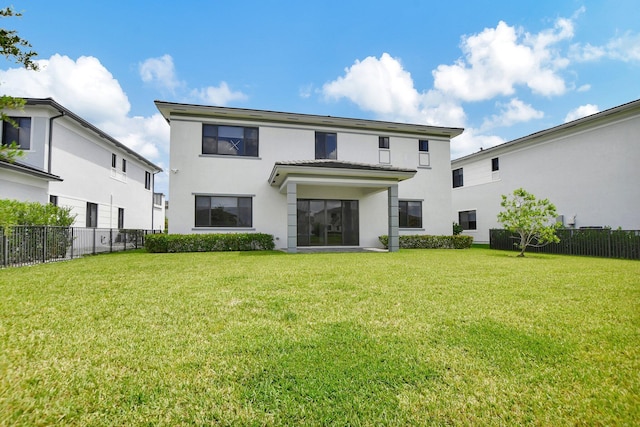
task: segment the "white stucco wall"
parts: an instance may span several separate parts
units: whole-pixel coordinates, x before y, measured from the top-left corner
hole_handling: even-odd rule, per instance
[[[277,248],[285,248],[287,244],[287,197],[267,181],[276,161],[315,160],[315,131],[338,133],[337,160],[379,165],[378,137],[384,134],[365,130],[359,131],[334,127],[319,128],[310,126],[216,119],[207,120],[199,118],[173,117],[171,121],[170,174],[169,192],[171,205],[168,212],[170,233],[199,233],[255,231],[275,235]],[[391,166],[412,169],[418,168],[418,139],[430,139],[431,166],[418,169],[415,177],[399,184],[399,199],[423,200],[423,229],[401,230],[401,234],[451,234],[450,205],[451,207],[449,140],[421,135],[410,136],[385,132],[384,136],[390,136],[390,148]],[[298,185],[297,198],[359,200],[360,246],[380,246],[377,236],[388,233],[387,203],[387,191],[372,192],[361,188]],[[195,194],[253,196],[253,228],[247,229],[195,228]],[[201,155],[202,121],[209,123],[259,127],[259,158]]]
[[[489,228],[501,228],[496,218],[500,210],[501,194],[510,194],[520,186],[538,198],[547,198],[556,205],[558,213],[564,216],[564,222],[567,227],[575,215],[575,227],[596,226],[629,229],[640,229],[640,189],[637,185],[640,181],[640,145],[637,141],[640,133],[640,112],[631,115],[627,114],[564,129],[537,139],[528,144],[510,145],[483,153],[452,163],[452,169],[464,168],[464,186],[452,190],[453,206],[452,219],[458,222],[458,211],[477,210],[477,230],[463,232],[473,236],[476,242],[483,243],[489,241]],[[491,180],[491,160],[498,156],[500,165],[499,179]]]
[[[29,202],[48,203],[48,189],[49,183],[47,180],[15,171],[0,168],[0,199],[8,199]]]

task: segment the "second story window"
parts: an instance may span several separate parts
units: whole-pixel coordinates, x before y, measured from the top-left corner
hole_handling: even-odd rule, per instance
[[[463,168],[459,168],[452,171],[453,188],[462,187],[463,185]]]
[[[491,159],[492,165],[492,172],[498,171],[499,169],[499,158],[496,157],[496,158]]]
[[[204,124],[202,134],[202,154],[211,154],[237,156],[258,157],[258,128],[234,126],[224,126]]]
[[[382,149],[389,149],[390,147],[389,137],[381,137],[383,136],[379,137],[379,148]]]
[[[122,172],[125,173],[126,173],[126,165],[127,167],[126,159],[122,159]]]
[[[315,137],[315,159],[337,159],[337,133],[316,132]]]
[[[419,140],[419,151],[422,152],[429,152],[429,141],[427,140]]]
[[[115,153],[112,153],[111,163],[111,167],[115,169],[117,166],[117,157]]]
[[[30,150],[31,148],[30,140],[31,132],[31,118],[27,117],[9,117],[14,123],[7,121],[3,121],[2,140],[2,145],[10,145],[14,142],[23,150]]]
[[[145,171],[145,189],[150,190],[151,188],[151,173],[147,171]]]

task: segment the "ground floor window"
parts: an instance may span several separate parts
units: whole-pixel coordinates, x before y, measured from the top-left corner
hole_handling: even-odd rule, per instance
[[[119,229],[123,229],[124,227],[124,208],[118,208],[118,227]]]
[[[195,227],[252,227],[252,197],[224,196],[195,196]]]
[[[415,201],[399,200],[399,228],[422,228],[422,201]]]
[[[297,199],[297,246],[359,246],[359,212],[357,200],[329,200]]]
[[[94,228],[97,227],[98,219],[98,205],[94,203],[88,202],[87,201],[86,210],[86,227],[90,228]]]
[[[477,226],[476,219],[476,210],[471,210],[467,211],[459,211],[459,225],[465,230],[476,230]]]

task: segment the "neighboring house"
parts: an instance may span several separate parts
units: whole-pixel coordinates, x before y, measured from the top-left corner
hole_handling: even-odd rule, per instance
[[[398,250],[398,234],[451,234],[450,139],[460,134],[463,129],[267,111],[180,104],[156,101],[156,105],[171,127],[170,150],[170,182],[171,208],[169,212],[169,233],[261,232],[274,235],[277,247],[296,253],[298,247],[327,246],[380,247],[378,235],[390,235],[390,251]]]
[[[501,195],[513,194],[513,190],[521,187],[539,198],[548,198],[557,208],[559,219],[565,227],[579,228],[588,227],[607,227],[640,230],[640,99],[632,102],[457,159],[451,162],[453,191],[453,220],[464,228],[464,234],[473,236],[476,243],[489,242],[489,229],[502,227],[497,221],[497,215],[501,210]]]
[[[67,109],[50,98],[42,99],[26,99],[26,106],[21,110],[4,110],[18,124],[17,128],[3,121],[1,143],[17,142],[25,154],[14,163],[0,162],[0,197],[29,201],[48,202],[72,208],[72,213],[76,214],[75,226],[109,228],[163,229],[164,219],[155,217],[163,214],[164,201],[159,199],[157,210],[153,189],[154,175],[161,171],[159,167]]]

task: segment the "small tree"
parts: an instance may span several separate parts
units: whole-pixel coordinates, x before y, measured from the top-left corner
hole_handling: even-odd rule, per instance
[[[31,47],[29,42],[19,37],[16,31],[0,28],[0,54],[9,60],[23,65],[26,69],[37,70],[39,66],[32,59],[37,53],[27,49]],[[24,99],[4,95],[0,97],[0,120],[8,122],[17,127],[17,124],[4,113],[3,109],[22,109],[26,103]],[[16,157],[21,157],[23,153],[16,144],[15,141],[5,141],[4,144],[0,144],[0,160],[14,162]],[[0,10],[0,17],[4,18],[9,17],[20,17],[21,13],[14,11],[10,6]]]
[[[552,242],[559,242],[559,239],[555,232],[560,225],[554,221],[557,216],[556,207],[547,199],[537,200],[535,196],[521,188],[515,190],[511,196],[502,195],[502,199],[501,206],[505,209],[497,215],[499,222],[509,231],[518,234],[520,242],[515,244],[520,250],[519,257],[524,257],[525,249],[530,246],[535,247],[543,246]]]

